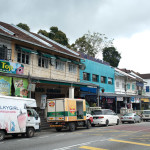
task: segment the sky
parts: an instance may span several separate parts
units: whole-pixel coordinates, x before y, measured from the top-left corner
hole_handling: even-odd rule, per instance
[[[69,38],[69,43],[72,44],[77,39],[90,31],[91,32],[97,32],[105,35],[109,38],[114,40],[114,46],[121,55],[121,59],[118,68],[125,68],[136,72],[143,73],[150,73],[150,69],[149,65],[150,59],[150,22],[150,0],[0,0],[0,21],[7,23],[13,24],[24,23],[29,26],[31,31],[37,33],[39,29],[49,31],[49,27],[56,26],[67,35],[67,38]]]

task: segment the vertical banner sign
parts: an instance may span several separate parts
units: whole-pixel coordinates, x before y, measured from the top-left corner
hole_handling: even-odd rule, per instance
[[[12,77],[10,77],[0,76],[0,93],[1,95],[10,96],[11,94],[11,89],[12,81]]]
[[[40,109],[45,109],[46,105],[46,101],[47,95],[41,95],[41,100]],[[51,106],[50,105],[50,107],[51,107]],[[53,105],[53,107],[54,107],[54,106]]]
[[[16,77],[13,78],[15,90],[15,96],[27,98],[28,94],[28,89],[27,91],[28,87],[28,80],[27,79],[19,78],[14,78]]]

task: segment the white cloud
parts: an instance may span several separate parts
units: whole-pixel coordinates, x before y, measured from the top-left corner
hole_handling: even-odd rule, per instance
[[[117,49],[121,54],[122,58],[119,65],[119,68],[125,68],[133,70],[137,72],[144,73],[150,73],[150,69],[149,65],[150,59],[150,46],[149,42],[150,36],[150,30],[146,30],[146,31],[138,33],[135,34],[128,38],[120,38],[115,40],[114,43],[114,44]]]

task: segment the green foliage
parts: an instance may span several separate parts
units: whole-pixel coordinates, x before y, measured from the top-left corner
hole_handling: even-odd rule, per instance
[[[110,63],[111,66],[116,67],[118,66],[121,58],[121,54],[113,47],[105,47],[103,50],[103,60]]]
[[[71,46],[74,50],[82,52],[91,56],[95,57],[95,56],[98,52],[102,51],[103,48],[107,46],[111,46],[113,43],[112,41],[114,40],[108,40],[107,36],[106,38],[104,34],[96,33],[95,31],[92,35],[89,31],[87,34],[85,34],[81,37],[75,41],[76,42],[71,45]]]
[[[50,29],[49,38],[63,45],[68,47],[69,45],[68,40],[69,42],[68,38],[67,38],[65,33],[60,30],[58,30],[58,27],[51,27]]]
[[[49,33],[45,30],[41,30],[41,28],[38,32],[39,35],[39,33],[47,37],[49,37]]]
[[[30,29],[28,25],[23,23],[19,23],[18,25],[17,23],[17,26],[29,32],[30,32]]]

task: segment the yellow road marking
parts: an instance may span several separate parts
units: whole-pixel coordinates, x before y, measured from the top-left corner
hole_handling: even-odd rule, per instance
[[[119,140],[111,139],[109,141],[117,142],[124,143],[132,144],[137,145],[146,146],[150,146],[150,144],[140,143],[128,141]]]
[[[81,148],[91,150],[107,150],[109,149],[105,149],[93,147],[85,146],[81,146],[83,147],[78,147]]]

